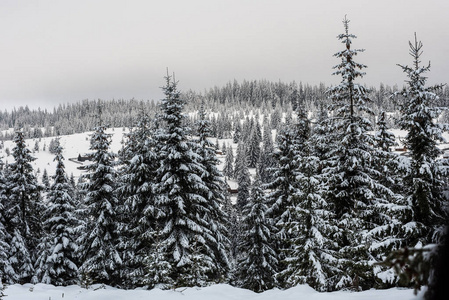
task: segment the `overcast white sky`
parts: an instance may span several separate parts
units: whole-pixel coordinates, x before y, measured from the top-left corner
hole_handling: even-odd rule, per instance
[[[215,86],[221,86],[232,80],[252,80],[265,79],[276,81],[336,84],[341,79],[331,75],[333,66],[339,62],[332,55],[343,47],[335,37],[343,31],[342,20],[346,13],[351,22],[349,31],[358,36],[352,46],[367,50],[357,57],[357,61],[369,65],[362,83],[378,86],[380,82],[402,86],[405,78],[397,63],[412,64],[408,52],[408,41],[412,39],[415,31],[424,44],[423,62],[432,61],[429,83],[449,83],[449,0],[311,0],[307,1],[293,0],[186,0],[154,1],[76,0],[70,1],[0,0],[0,110],[26,105],[32,108],[49,108],[60,103],[74,102],[84,99],[159,99],[163,97],[160,90],[167,67],[174,72],[182,90],[193,89],[199,91]]]

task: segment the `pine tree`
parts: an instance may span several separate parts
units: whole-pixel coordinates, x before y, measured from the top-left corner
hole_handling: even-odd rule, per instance
[[[251,196],[243,211],[243,237],[239,246],[242,257],[239,262],[238,271],[238,275],[241,287],[260,292],[273,288],[275,284],[274,276],[276,272],[277,260],[275,252],[272,247],[272,234],[271,223],[266,216],[267,207],[265,195],[261,188],[260,180],[257,177],[251,189]]]
[[[301,148],[294,160],[297,167],[295,171],[296,181],[296,190],[286,209],[290,217],[279,222],[278,226],[284,229],[292,246],[282,249],[285,267],[277,277],[289,287],[307,283],[318,291],[326,291],[328,287],[328,280],[334,276],[332,261],[338,260],[338,256],[332,248],[332,241],[328,238],[333,229],[331,223],[333,216],[329,205],[324,198],[325,185],[320,171],[320,159],[316,156],[311,141],[308,137],[310,130],[309,122],[302,106],[298,104],[298,121],[296,126],[298,131],[297,137],[302,137],[302,141],[297,140]]]
[[[222,174],[217,167],[220,163],[213,148],[212,144],[208,139],[210,136],[210,124],[205,115],[204,106],[204,99],[199,112],[199,119],[196,125],[199,137],[197,142],[198,144],[196,152],[199,154],[199,162],[203,167],[205,172],[200,176],[206,188],[202,195],[207,202],[208,206],[208,213],[203,217],[212,235],[207,237],[208,248],[202,249],[196,249],[200,255],[202,251],[212,252],[213,263],[216,267],[213,271],[214,275],[216,281],[222,281],[226,276],[229,270],[229,263],[228,258],[230,245],[226,223],[228,217],[222,209],[224,202],[224,195]],[[197,270],[196,274],[200,275]]]
[[[378,204],[388,205],[389,201],[384,195],[391,192],[376,179],[378,173],[373,166],[375,160],[374,141],[369,132],[372,128],[369,120],[365,116],[374,114],[367,105],[370,101],[368,90],[363,86],[354,81],[364,76],[362,71],[366,66],[354,61],[354,57],[363,50],[351,50],[352,39],[357,37],[349,32],[349,21],[345,17],[343,21],[345,32],[337,37],[345,46],[344,50],[337,52],[334,56],[341,59],[341,63],[335,66],[333,75],[340,75],[342,79],[339,85],[329,88],[327,92],[332,103],[329,109],[334,113],[329,120],[329,135],[331,149],[328,153],[327,165],[324,170],[329,188],[326,199],[333,207],[337,232],[332,234],[342,257],[338,262],[336,280],[329,284],[334,288],[350,288],[356,290],[370,288],[374,283],[374,277],[369,250],[370,244],[370,235],[365,233],[383,225],[384,220],[377,208]]]
[[[154,151],[154,141],[152,135],[151,120],[143,105],[138,116],[136,127],[128,135],[121,157],[123,165],[121,171],[119,193],[124,202],[121,208],[121,214],[123,217],[124,227],[122,236],[120,236],[120,250],[124,263],[120,270],[123,284],[128,287],[135,287],[143,284],[142,279],[145,273],[146,265],[145,261],[148,254],[153,250],[155,223],[154,193],[153,188],[156,171],[159,166],[156,154]]]
[[[260,157],[260,151],[261,153],[260,144],[260,139],[261,139],[258,135],[257,130],[253,130],[250,136],[250,138],[248,150],[248,167],[250,168],[254,168],[256,167]]]
[[[223,169],[223,175],[227,178],[234,178],[234,158],[232,146],[228,145],[226,152],[225,163]]]
[[[90,277],[93,283],[100,283],[112,285],[116,285],[120,283],[119,273],[122,263],[118,250],[118,246],[121,227],[121,223],[118,214],[119,202],[115,193],[116,172],[113,165],[114,155],[109,151],[111,135],[106,133],[106,126],[102,124],[101,117],[99,119],[99,124],[95,127],[94,132],[91,137],[91,150],[95,151],[93,154],[93,163],[89,167],[89,173],[84,176],[88,180],[83,185],[86,195],[84,200],[85,214],[88,218],[79,238],[79,251],[81,258],[80,274],[84,274]],[[101,116],[101,106],[99,108]]]
[[[274,156],[274,148],[271,129],[268,124],[264,127],[263,138],[263,146],[258,164],[258,171],[262,185],[273,181],[273,175],[270,170],[275,167],[276,163]]]
[[[427,78],[423,75],[430,70],[430,63],[423,67],[420,60],[423,44],[417,40],[416,35],[414,43],[409,42],[410,50],[409,52],[413,59],[413,67],[399,65],[407,76],[407,85],[400,93],[404,100],[401,110],[402,115],[399,124],[403,130],[407,131],[404,143],[410,153],[410,167],[404,179],[404,183],[408,188],[405,196],[413,211],[413,215],[409,222],[408,227],[413,227],[413,233],[408,240],[408,246],[414,246],[418,243],[423,244],[438,242],[439,238],[442,234],[447,213],[444,209],[445,201],[443,194],[443,184],[441,169],[437,160],[440,151],[437,145],[437,141],[443,141],[442,132],[443,127],[433,121],[440,115],[441,110],[432,103],[437,100],[436,92],[441,89],[443,85],[425,87]]]
[[[373,165],[377,172],[374,178],[382,185],[386,187],[383,194],[383,199],[378,199],[374,205],[374,207],[377,212],[376,223],[381,225],[370,230],[367,235],[371,242],[369,250],[373,258],[379,261],[383,261],[386,255],[395,251],[399,248],[405,245],[405,233],[402,226],[407,223],[407,219],[412,213],[403,196],[404,191],[403,182],[403,161],[408,159],[398,155],[391,151],[391,147],[396,144],[394,134],[389,131],[387,126],[385,113],[381,112],[377,123],[378,129],[375,133],[374,137],[375,145]],[[383,267],[378,266],[373,268],[377,276],[382,279],[381,287],[388,287],[398,283],[398,277],[394,275],[391,268],[387,269]]]
[[[16,280],[16,275],[14,271],[8,258],[10,251],[10,247],[9,242],[11,238],[5,227],[6,218],[5,213],[5,206],[7,206],[8,194],[7,190],[8,186],[6,180],[6,176],[4,176],[3,167],[3,163],[0,157],[0,285],[2,279],[6,281],[11,283]]]
[[[18,277],[18,282],[29,282],[34,272],[33,263],[36,256],[36,250],[42,234],[41,217],[43,209],[40,197],[40,192],[42,189],[33,173],[33,169],[31,162],[36,159],[31,156],[31,152],[26,146],[23,132],[17,132],[14,141],[16,145],[13,149],[13,155],[15,162],[10,165],[9,179],[7,177],[9,196],[5,208],[6,222],[5,226],[7,231],[11,236],[10,245],[9,261]]]
[[[188,140],[188,127],[184,126],[182,111],[187,102],[180,97],[180,93],[177,89],[177,83],[172,80],[171,76],[165,76],[166,84],[163,88],[165,96],[161,103],[161,112],[159,119],[164,125],[156,135],[156,139],[159,145],[158,154],[160,166],[157,172],[155,190],[156,194],[155,205],[158,210],[157,219],[158,226],[156,230],[161,242],[162,256],[170,265],[171,272],[170,276],[176,285],[192,285],[192,270],[201,270],[202,278],[206,277],[208,281],[212,279],[215,268],[213,252],[208,251],[214,246],[210,244],[209,237],[214,235],[203,216],[210,216],[212,212],[204,196],[208,192],[208,188],[202,178],[206,171],[204,167],[200,162],[201,158],[197,152],[197,144]]]
[[[241,139],[241,131],[242,131],[241,127],[240,120],[237,120],[234,125],[234,132],[233,139],[233,143],[239,143]]]
[[[282,225],[290,219],[288,207],[292,201],[292,197],[296,192],[296,168],[294,161],[296,154],[294,145],[296,140],[294,133],[288,126],[278,133],[278,143],[273,155],[276,165],[268,171],[273,174],[273,180],[264,185],[264,189],[272,190],[267,194],[268,208],[267,214],[270,218],[274,226],[275,241],[274,248],[276,256],[280,263],[279,270],[282,271],[285,267],[283,262],[284,254],[282,249],[286,249],[290,247],[290,236],[287,235],[286,228]],[[278,282],[282,286],[284,282]]]
[[[45,189],[45,191],[48,191],[50,187],[50,184],[48,174],[46,169],[44,169],[42,176],[42,184],[44,185]]]
[[[248,165],[247,153],[245,145],[241,141],[237,148],[237,152],[234,171],[234,176],[237,181],[238,185],[237,204],[237,208],[241,211],[245,206],[248,201],[250,190],[251,180]]]
[[[400,93],[404,100],[401,110],[402,115],[399,124],[403,130],[407,131],[404,143],[410,154],[409,162],[404,163],[407,167],[403,181],[408,214],[404,216],[401,235],[403,239],[402,248],[391,253],[385,260],[384,264],[394,268],[400,278],[405,280],[407,285],[413,284],[416,291],[421,285],[428,284],[431,272],[431,261],[442,248],[443,236],[447,230],[447,222],[448,214],[444,207],[448,204],[443,194],[444,178],[447,174],[447,170],[441,165],[445,162],[436,160],[440,152],[437,146],[437,141],[443,141],[442,131],[448,127],[438,124],[434,120],[440,115],[441,111],[434,103],[438,98],[436,92],[441,89],[443,85],[425,87],[427,78],[423,75],[430,70],[430,63],[425,67],[420,66],[423,43],[418,41],[415,34],[415,43],[409,42],[410,50],[409,52],[413,59],[413,67],[399,65],[408,76],[407,85]],[[425,255],[426,252],[434,248],[433,254]],[[434,291],[430,288],[430,292],[427,297]]]
[[[47,196],[48,200],[46,211],[44,213],[45,219],[44,224],[44,228],[48,235],[44,239],[42,248],[41,264],[37,263],[36,272],[39,282],[56,285],[62,285],[64,286],[74,284],[78,281],[78,263],[76,253],[78,246],[75,241],[77,235],[76,230],[79,223],[75,215],[77,207],[72,195],[72,187],[65,171],[64,158],[62,154],[62,147],[58,139],[55,140],[55,153],[56,169],[52,185]]]

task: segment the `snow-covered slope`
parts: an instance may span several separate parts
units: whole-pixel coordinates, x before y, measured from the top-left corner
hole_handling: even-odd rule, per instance
[[[84,171],[77,168],[85,164],[90,162],[85,162],[82,164],[68,160],[77,158],[79,154],[83,155],[89,153],[90,141],[90,136],[92,132],[86,132],[84,133],[76,134],[60,137],[60,142],[64,149],[63,154],[66,160],[65,163],[66,171],[69,176],[73,173],[76,180]],[[54,155],[49,152],[48,148],[52,137],[37,139],[27,139],[26,142],[30,150],[34,149],[35,144],[39,139],[39,151],[34,151],[33,156],[37,159],[33,163],[33,167],[39,178],[41,178],[44,169],[46,169],[49,176],[53,175],[57,164],[53,163]],[[123,137],[128,131],[122,128],[116,128],[112,129],[108,129],[107,133],[112,134],[111,150],[116,153],[121,149]],[[11,153],[14,146],[14,141],[4,141],[4,149],[0,149],[0,156],[4,163],[14,161],[12,155],[7,156],[6,151],[8,147]],[[401,141],[406,134],[404,130],[391,130],[395,135],[398,142],[398,148],[403,147]],[[442,149],[446,149],[449,153],[449,132],[442,135],[446,138],[447,142],[438,146]],[[232,144],[232,139],[219,140],[219,146],[221,147],[223,143],[233,145],[234,155],[238,144]],[[225,157],[219,154],[219,158],[222,164],[219,168],[221,170],[223,166]],[[236,183],[230,180],[229,184],[235,189]],[[254,176],[255,170],[251,169],[250,171]],[[46,144],[46,151],[42,150]],[[211,140],[215,143],[216,139]]]

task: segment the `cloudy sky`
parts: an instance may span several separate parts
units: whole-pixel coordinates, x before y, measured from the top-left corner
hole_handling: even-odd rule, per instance
[[[43,1],[0,0],[0,106],[1,110],[27,105],[31,108],[50,108],[60,103],[74,102],[84,99],[159,99],[163,97],[160,90],[167,67],[175,73],[181,89],[202,91],[216,85],[221,86],[232,80],[252,80],[265,79],[276,81],[336,84],[340,78],[331,75],[333,66],[339,62],[332,55],[343,47],[335,37],[343,31],[342,20],[346,14],[351,21],[349,30],[358,37],[353,43],[353,47],[367,49],[356,60],[369,66],[363,84],[378,86],[380,82],[402,86],[405,78],[397,64],[412,64],[408,52],[408,41],[414,38],[415,31],[424,44],[423,62],[432,61],[429,83],[449,82],[449,0],[327,0],[278,0],[172,0],[168,1],[64,0]]]

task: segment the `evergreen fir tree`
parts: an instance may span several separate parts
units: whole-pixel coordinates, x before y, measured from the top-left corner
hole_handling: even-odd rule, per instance
[[[260,157],[260,151],[261,153],[260,144],[260,138],[256,130],[253,130],[250,136],[250,138],[247,157],[248,155],[248,167],[250,168],[254,168],[256,167]]]
[[[241,127],[240,120],[237,120],[234,125],[234,132],[233,139],[233,143],[239,143],[241,139],[241,131],[242,131]]]
[[[48,191],[50,187],[50,183],[47,171],[45,168],[42,175],[42,184],[44,185],[45,189],[45,191]]]
[[[223,174],[226,178],[231,179],[229,178],[234,178],[234,158],[232,146],[228,145],[226,152],[225,162],[223,170]]]
[[[163,88],[165,96],[161,103],[161,114],[159,118],[165,125],[155,137],[159,145],[158,156],[161,165],[157,171],[155,190],[156,194],[155,205],[159,211],[157,215],[157,233],[160,238],[161,247],[163,251],[162,255],[170,265],[171,272],[170,276],[177,285],[191,285],[192,270],[201,270],[202,278],[204,274],[208,281],[213,280],[216,267],[214,253],[210,250],[214,245],[210,244],[210,238],[213,234],[204,216],[209,216],[213,213],[204,195],[208,193],[208,188],[202,178],[206,171],[204,167],[200,162],[201,158],[197,152],[197,144],[188,140],[188,129],[183,123],[184,117],[182,111],[186,102],[180,96],[176,82],[172,81],[171,76],[166,76],[166,84]]]
[[[199,154],[199,162],[203,167],[205,171],[202,175],[201,178],[205,185],[206,189],[203,193],[204,198],[208,204],[208,212],[203,218],[210,230],[212,236],[206,236],[208,247],[204,249],[196,248],[198,260],[202,251],[212,252],[213,263],[215,266],[214,275],[211,275],[211,280],[214,276],[216,281],[222,281],[226,276],[229,270],[229,263],[228,259],[230,243],[228,237],[228,233],[226,225],[226,221],[228,217],[222,209],[224,202],[224,195],[222,174],[217,167],[220,163],[213,148],[211,143],[208,139],[210,135],[210,122],[206,120],[203,100],[199,113],[199,119],[197,123],[198,139],[197,153]],[[196,270],[197,278],[201,274]]]
[[[273,155],[276,162],[275,166],[269,170],[273,175],[273,180],[264,185],[264,189],[272,190],[267,194],[267,201],[268,209],[267,214],[271,220],[274,227],[275,241],[273,247],[276,253],[276,256],[279,261],[279,271],[282,271],[285,267],[283,260],[285,258],[283,249],[288,249],[290,246],[290,237],[287,232],[285,227],[283,226],[290,218],[288,207],[291,204],[293,195],[296,193],[296,167],[294,161],[296,154],[294,145],[296,140],[294,133],[288,126],[278,133],[278,143]],[[283,281],[278,283],[283,286]]]
[[[443,195],[443,184],[441,168],[437,159],[440,152],[436,141],[443,141],[442,132],[443,126],[433,121],[440,115],[441,110],[432,104],[437,98],[436,92],[441,89],[442,85],[427,87],[425,86],[427,78],[423,75],[430,70],[430,64],[423,67],[420,60],[423,44],[417,40],[416,35],[414,43],[409,42],[410,50],[409,52],[413,59],[413,67],[399,65],[407,76],[407,85],[400,94],[405,99],[401,111],[402,115],[399,124],[403,130],[407,131],[404,143],[410,153],[410,167],[404,179],[404,183],[408,188],[405,196],[413,211],[413,215],[410,220],[407,227],[413,227],[413,234],[408,237],[408,246],[414,246],[418,243],[423,244],[438,242],[442,234],[447,213],[444,209],[446,201]]]
[[[249,197],[250,192],[251,180],[249,171],[248,166],[248,162],[246,148],[242,142],[238,144],[235,166],[234,173],[235,178],[237,181],[238,185],[237,204],[237,208],[241,211],[245,207]]]
[[[301,154],[294,159],[297,166],[296,174],[297,190],[287,208],[290,218],[280,224],[291,238],[291,247],[283,249],[285,269],[278,274],[278,278],[289,287],[307,283],[308,285],[321,292],[327,291],[329,279],[334,276],[333,261],[337,260],[338,256],[333,249],[329,234],[334,231],[331,224],[333,214],[329,209],[329,205],[323,197],[325,188],[322,176],[319,172],[320,160],[314,153],[311,143],[307,140]]]
[[[391,147],[396,144],[394,135],[388,130],[385,113],[381,112],[377,125],[378,129],[374,134],[375,148],[373,165],[377,172],[374,177],[380,184],[386,187],[383,199],[379,199],[374,203],[374,207],[377,212],[376,223],[382,225],[372,228],[367,235],[371,242],[369,250],[374,259],[378,261],[383,261],[386,255],[405,245],[405,234],[403,227],[412,212],[408,206],[403,196],[404,191],[403,182],[403,175],[402,160],[407,160],[407,158],[399,156],[391,151]],[[379,286],[386,287],[394,285],[398,283],[398,277],[394,275],[391,268],[387,269],[383,267],[378,266],[373,268],[377,276],[381,278],[383,282]]]
[[[6,230],[5,225],[6,220],[5,211],[5,206],[7,206],[8,194],[7,190],[8,186],[4,175],[3,168],[3,163],[0,157],[0,285],[2,279],[8,282],[13,283],[17,278],[14,269],[13,269],[9,260],[10,246],[8,243],[11,241],[11,237]]]
[[[262,185],[273,181],[274,180],[272,172],[270,170],[275,167],[276,163],[274,156],[274,148],[271,129],[268,125],[264,128],[263,137],[263,147],[261,152],[259,161],[258,166],[258,171]]]
[[[124,202],[121,208],[121,214],[123,217],[124,227],[122,236],[120,236],[120,251],[124,263],[121,268],[121,272],[122,283],[127,287],[133,287],[146,284],[142,282],[147,267],[145,262],[148,255],[153,250],[155,223],[154,193],[153,188],[156,171],[159,166],[156,154],[154,150],[154,141],[152,135],[151,121],[148,114],[142,106],[139,113],[136,128],[129,133],[127,137],[126,143],[121,155],[123,165],[121,171],[119,193]]]
[[[63,160],[62,149],[58,139],[56,139],[55,150],[56,171],[53,177],[53,183],[47,196],[48,200],[46,211],[44,213],[45,219],[44,224],[44,228],[48,236],[44,237],[43,242],[41,255],[38,259],[36,266],[36,272],[39,282],[56,285],[62,285],[64,286],[74,284],[78,281],[78,263],[76,253],[78,246],[75,241],[77,235],[76,230],[78,226],[78,221],[75,214],[77,207],[72,195],[72,187],[66,174]]]
[[[373,148],[374,140],[368,131],[372,130],[370,120],[365,117],[373,114],[367,103],[371,102],[368,91],[365,87],[355,82],[358,78],[363,77],[365,73],[361,71],[367,66],[354,61],[354,57],[363,50],[351,50],[352,39],[356,37],[349,33],[349,21],[345,18],[343,22],[346,31],[337,37],[345,45],[345,49],[333,55],[342,60],[335,68],[334,75],[340,75],[342,79],[339,85],[329,88],[327,92],[332,103],[330,107],[333,114],[329,121],[329,134],[331,149],[328,153],[327,165],[324,170],[329,188],[326,199],[333,207],[337,232],[332,234],[334,241],[338,246],[341,257],[336,267],[338,271],[334,282],[329,283],[334,288],[348,288],[356,290],[364,289],[374,286],[374,276],[369,248],[371,243],[370,235],[366,233],[385,224],[385,220],[377,208],[380,204],[389,205],[389,199],[384,196],[390,194],[389,190],[376,179],[378,173],[374,166],[376,159],[376,153]]]
[[[272,234],[271,223],[266,216],[267,207],[264,193],[261,188],[260,180],[257,177],[251,189],[251,196],[249,201],[243,211],[243,222],[244,226],[243,231],[244,235],[239,246],[243,258],[239,261],[238,272],[241,287],[252,290],[256,292],[261,292],[275,287],[275,278],[274,276],[276,272],[277,260],[275,252],[272,248]]]
[[[9,179],[7,178],[9,195],[5,208],[6,222],[5,226],[7,232],[11,235],[10,246],[9,261],[18,277],[18,282],[30,282],[32,276],[34,272],[33,263],[36,258],[36,250],[42,234],[41,218],[43,209],[40,197],[40,192],[42,189],[33,173],[33,169],[31,162],[36,159],[31,156],[31,152],[26,146],[23,132],[17,132],[14,141],[16,145],[13,149],[13,155],[15,162],[10,165]]]
[[[91,137],[91,150],[95,151],[93,154],[93,163],[89,167],[89,173],[84,176],[88,180],[83,185],[86,195],[84,200],[85,214],[88,218],[85,224],[79,239],[79,251],[81,258],[80,274],[85,274],[91,278],[93,283],[100,283],[112,285],[120,284],[120,270],[122,263],[118,249],[119,238],[122,230],[120,219],[118,214],[119,202],[115,192],[115,184],[117,176],[113,165],[114,155],[109,151],[111,135],[106,133],[106,126],[102,124],[101,117],[99,118],[99,123]],[[99,108],[101,116],[101,106]]]

